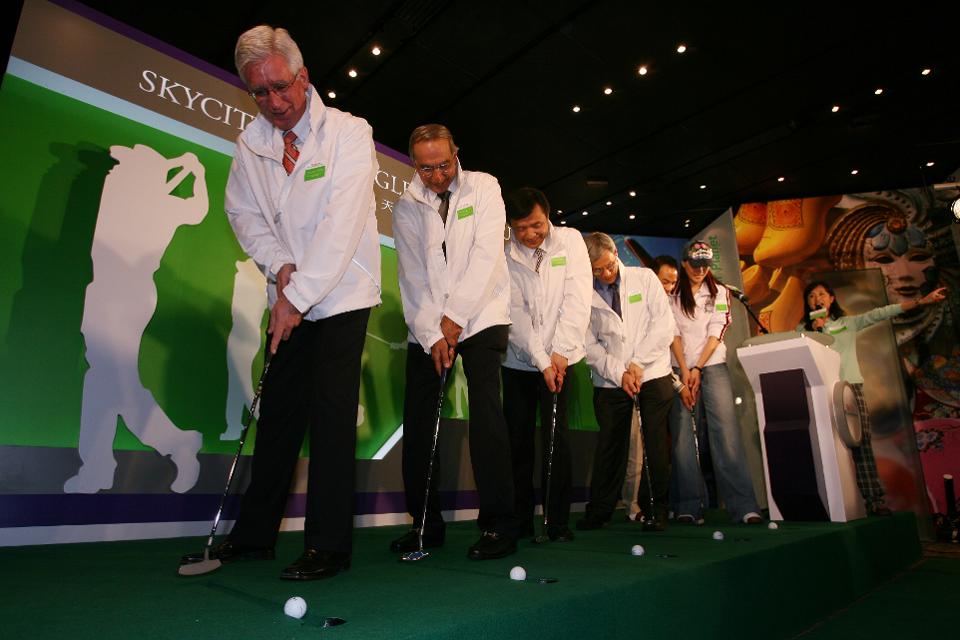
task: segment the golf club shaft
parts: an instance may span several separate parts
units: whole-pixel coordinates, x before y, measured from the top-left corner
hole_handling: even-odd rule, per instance
[[[436,455],[442,408],[445,384],[447,379],[448,369],[443,367],[440,377],[440,381],[437,406],[437,413],[426,479],[426,484],[422,514],[421,523],[419,530],[419,551],[423,553],[423,539],[425,528],[427,511],[433,472],[434,460]]]
[[[640,404],[639,393],[634,398],[634,402],[638,417],[638,429],[641,447],[643,454],[643,470],[646,474],[648,486],[650,512],[648,519],[654,517],[654,496],[650,468],[643,430],[642,416],[640,410]]]
[[[225,487],[217,510],[214,519],[210,535],[207,542],[207,548],[211,548],[222,514],[223,510],[241,454],[249,428],[252,422],[262,393],[263,387],[271,362],[269,354],[266,355],[264,364],[264,368],[259,379],[255,393],[250,406],[249,413],[245,421],[240,435],[238,448],[230,466]]]
[[[690,410],[690,413],[693,438],[695,449],[697,468],[701,476],[701,482],[698,491],[700,498],[701,517],[704,504],[703,495],[703,490],[705,483],[703,480],[703,471],[701,466],[701,462],[699,442],[697,425],[695,417],[696,404]]]
[[[549,449],[547,467],[546,486],[543,507],[544,521],[543,519],[544,535],[548,535],[549,525],[549,507],[551,494],[552,472],[555,443],[555,437],[557,422],[558,392],[552,393],[552,412],[551,427],[549,439]]]

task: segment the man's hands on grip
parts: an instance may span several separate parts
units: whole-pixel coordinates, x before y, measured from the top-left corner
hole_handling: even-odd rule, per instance
[[[271,335],[270,353],[275,354],[281,340],[285,341],[289,339],[291,332],[301,323],[303,316],[289,301],[284,294],[284,290],[289,283],[292,273],[296,271],[296,265],[287,263],[278,271],[276,284],[278,297],[277,301],[271,309],[267,333]]]

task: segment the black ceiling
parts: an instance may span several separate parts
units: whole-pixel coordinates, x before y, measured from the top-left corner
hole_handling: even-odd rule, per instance
[[[651,235],[690,236],[728,207],[749,201],[916,186],[941,181],[960,164],[960,62],[955,18],[943,15],[950,3],[926,6],[914,1],[884,12],[880,4],[818,3],[759,3],[753,12],[714,2],[698,8],[682,2],[577,1],[445,2],[430,0],[269,3],[241,0],[169,4],[103,0],[84,0],[84,4],[231,72],[235,37],[246,28],[264,22],[288,28],[302,48],[312,82],[324,94],[333,88],[338,96],[326,102],[368,119],[379,142],[402,151],[414,126],[432,121],[446,123],[456,135],[463,166],[496,174],[505,188],[529,185],[543,189],[567,222],[580,228]],[[384,49],[379,58],[369,53],[373,43]],[[352,66],[360,72],[355,80],[346,75]]]

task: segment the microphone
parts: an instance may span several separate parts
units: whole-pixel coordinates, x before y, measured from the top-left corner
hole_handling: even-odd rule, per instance
[[[744,304],[749,304],[749,300],[745,293],[741,290],[735,286],[728,284],[723,285],[729,290],[732,295],[738,299]]]
[[[818,304],[817,309],[810,311],[808,315],[811,321],[818,319],[827,317],[828,313],[826,308],[822,304]],[[816,331],[823,333],[823,327],[821,326],[816,329]]]

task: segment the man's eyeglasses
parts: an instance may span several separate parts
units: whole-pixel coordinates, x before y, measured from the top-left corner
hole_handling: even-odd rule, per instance
[[[446,175],[452,166],[452,162],[448,161],[435,165],[422,165],[417,167],[417,171],[424,177],[431,177],[435,171],[440,171],[440,173]]]
[[[280,82],[274,83],[266,87],[255,87],[248,92],[256,100],[261,100],[266,99],[272,92],[279,97],[283,97],[290,88],[297,80],[299,76],[299,70],[289,82]]]

